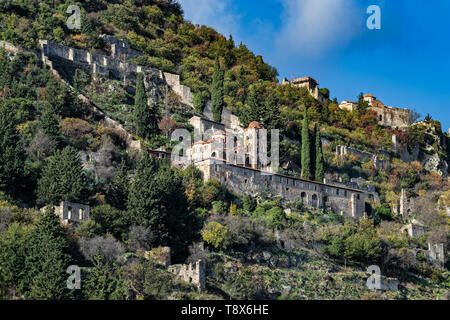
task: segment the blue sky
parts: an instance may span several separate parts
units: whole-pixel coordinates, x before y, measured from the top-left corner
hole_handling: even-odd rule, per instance
[[[242,41],[256,54],[262,55],[266,62],[276,67],[282,77],[289,78],[309,75],[318,80],[321,87],[330,88],[331,96],[343,100],[355,100],[359,92],[372,93],[386,105],[417,110],[423,117],[429,112],[434,119],[441,121],[444,132],[450,128],[450,22],[450,1],[446,0],[274,0],[179,0],[185,12],[185,17],[194,23],[208,25],[227,36],[232,34],[237,45]],[[381,9],[381,30],[370,30],[365,26],[368,15],[365,10],[371,5],[378,5]]]

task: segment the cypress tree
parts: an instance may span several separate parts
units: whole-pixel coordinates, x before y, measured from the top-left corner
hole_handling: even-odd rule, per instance
[[[224,72],[221,70],[219,60],[220,59],[216,58],[215,63],[214,71],[212,80],[211,97],[211,108],[213,113],[214,121],[220,122],[221,120],[222,111],[224,106],[224,90],[223,86],[224,82]]]
[[[302,174],[302,178],[307,180],[311,179],[312,174],[311,173],[311,160],[310,158],[311,154],[310,139],[309,128],[309,124],[307,112],[307,111],[306,107],[304,113],[304,118],[302,124],[302,150],[301,154]]]
[[[158,133],[158,122],[159,118],[157,105],[153,102],[150,106],[148,103],[144,80],[144,75],[140,72],[137,77],[136,85],[136,89],[134,109],[134,118],[136,126],[136,131],[137,135],[143,138],[149,139],[154,134]]]
[[[315,130],[315,180],[319,182],[323,182],[324,176],[324,162],[320,132],[318,125],[316,123]]]
[[[67,147],[60,151],[58,150],[55,155],[49,158],[47,163],[43,170],[42,177],[39,179],[37,192],[38,196],[38,201],[42,204],[56,204],[62,201],[81,202],[86,198],[86,194],[87,185],[86,180],[80,159],[79,158],[78,151],[72,147]]]

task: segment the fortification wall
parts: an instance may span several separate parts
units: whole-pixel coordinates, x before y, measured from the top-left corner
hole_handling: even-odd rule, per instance
[[[331,185],[327,185],[280,175],[265,173],[261,171],[239,166],[224,163],[218,160],[208,159],[195,164],[197,168],[201,171],[205,180],[213,178],[228,186],[234,192],[240,194],[248,194],[256,196],[260,189],[267,187],[272,194],[281,196],[291,201],[297,199],[302,199],[304,203],[314,207],[321,208],[330,207],[335,213],[343,213],[356,218],[360,218],[364,216],[365,204],[365,196],[362,191],[354,190]]]
[[[168,73],[164,73],[157,69],[141,66],[131,63],[125,60],[141,55],[140,53],[129,48],[127,42],[108,36],[106,41],[111,41],[112,52],[112,56],[101,55],[83,50],[75,49],[45,40],[40,41],[43,62],[50,66],[54,57],[63,59],[88,73],[96,75],[101,75],[113,79],[122,81],[124,83],[130,82],[134,84],[138,73],[144,73],[148,78],[157,77],[161,79],[176,93],[181,97],[182,102],[193,107],[193,98],[190,88],[181,84],[179,75]],[[53,63],[50,67],[54,68]]]

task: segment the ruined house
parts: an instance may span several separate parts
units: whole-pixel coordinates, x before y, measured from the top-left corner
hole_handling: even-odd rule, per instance
[[[377,114],[378,122],[381,125],[389,127],[395,127],[402,128],[411,125],[410,114],[410,110],[386,106],[372,94],[364,94],[364,100],[369,104],[369,110],[373,111]],[[351,111],[355,110],[358,104],[359,103],[345,100],[344,99],[339,106],[341,109]]]
[[[62,201],[59,206],[55,206],[54,209],[55,214],[59,217],[64,224],[79,223],[86,221],[90,218],[90,206],[86,205]]]
[[[203,293],[206,287],[205,263],[201,260],[199,260],[194,264],[181,264],[173,265],[169,266],[168,271],[174,274],[184,281],[192,284],[198,287],[198,292]]]

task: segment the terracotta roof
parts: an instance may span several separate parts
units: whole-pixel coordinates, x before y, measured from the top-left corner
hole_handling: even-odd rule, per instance
[[[260,122],[254,121],[250,123],[248,127],[248,129],[252,129],[254,128],[261,129],[261,127],[259,123]]]
[[[371,94],[365,94],[364,97],[370,97],[375,98],[375,96]]]

